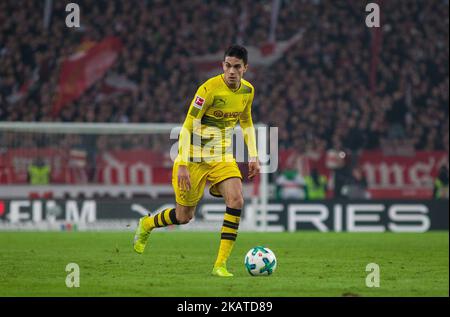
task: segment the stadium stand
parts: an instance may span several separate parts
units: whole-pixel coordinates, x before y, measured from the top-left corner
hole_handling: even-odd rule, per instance
[[[273,12],[272,1],[233,1],[224,9],[218,0],[170,1],[102,1],[84,0],[76,1],[82,9],[82,28],[68,30],[64,24],[66,1],[54,1],[53,15],[47,28],[43,22],[44,2],[4,0],[0,4],[0,121],[77,122],[182,122],[189,103],[197,86],[208,77],[191,62],[192,57],[221,52],[231,43],[237,42],[264,49]],[[282,57],[268,67],[254,68],[248,79],[255,85],[254,120],[278,127],[281,149],[295,149],[301,153],[322,152],[332,149],[356,153],[361,150],[400,149],[448,152],[449,133],[448,120],[449,89],[448,54],[448,1],[382,1],[382,28],[368,29],[364,23],[364,3],[356,1],[281,1],[275,33],[276,41],[287,41],[301,29],[303,36]],[[108,37],[120,39],[121,47],[117,60],[100,79],[90,86],[79,98],[69,101],[56,114],[51,111],[57,97],[62,62],[77,51],[81,52]],[[22,140],[20,144],[9,144],[5,133],[1,143],[7,147],[22,146],[34,140]],[[138,148],[146,145],[144,140],[134,144]],[[122,144],[131,144],[125,137]]]

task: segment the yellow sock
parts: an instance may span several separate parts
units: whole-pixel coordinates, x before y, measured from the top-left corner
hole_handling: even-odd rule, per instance
[[[151,216],[150,215],[143,220],[143,224],[144,230],[149,231],[155,228],[168,226],[169,225],[175,224],[179,224],[176,218],[175,208],[168,208],[155,215]]]
[[[230,255],[236,239],[239,225],[241,210],[227,207],[226,212],[224,216],[224,220],[221,231],[221,240],[217,258],[214,266],[216,267],[225,265],[227,260]]]

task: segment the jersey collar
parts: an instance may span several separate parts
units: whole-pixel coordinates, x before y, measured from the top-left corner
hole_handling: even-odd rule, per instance
[[[240,82],[239,87],[234,90],[229,87],[225,81],[224,76],[224,74],[221,74],[221,77],[224,84],[231,92],[235,93],[239,91],[241,89],[242,85],[242,80],[240,80]]]

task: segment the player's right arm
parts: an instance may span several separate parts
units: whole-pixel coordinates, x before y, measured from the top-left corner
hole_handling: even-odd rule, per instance
[[[179,187],[183,190],[190,190],[190,184],[189,173],[187,168],[187,164],[189,161],[191,140],[194,124],[201,124],[194,121],[201,120],[207,109],[212,104],[213,98],[210,88],[209,90],[204,83],[197,91],[191,103],[180,133],[179,144],[179,155],[178,180]]]

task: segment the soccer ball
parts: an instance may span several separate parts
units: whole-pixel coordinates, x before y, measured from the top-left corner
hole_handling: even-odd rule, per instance
[[[244,263],[246,269],[249,274],[253,276],[270,275],[274,272],[277,266],[277,261],[275,255],[269,248],[261,246],[257,246],[248,251],[245,257]]]

